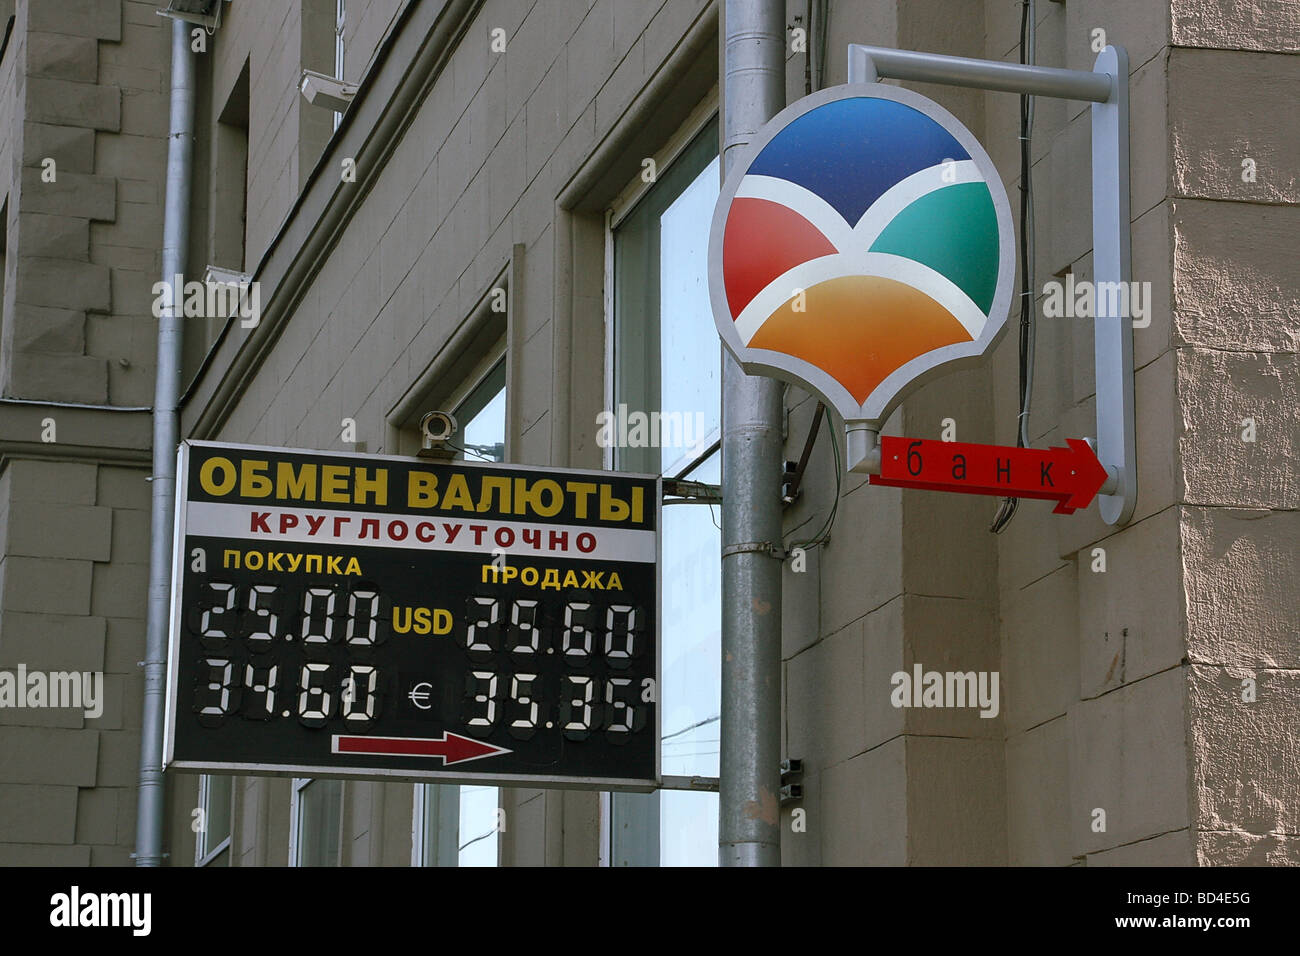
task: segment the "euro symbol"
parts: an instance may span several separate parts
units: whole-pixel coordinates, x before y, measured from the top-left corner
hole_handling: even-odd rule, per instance
[[[414,705],[423,710],[427,710],[431,709],[431,704],[426,703],[431,695],[432,688],[430,682],[421,682],[413,687],[408,696]]]

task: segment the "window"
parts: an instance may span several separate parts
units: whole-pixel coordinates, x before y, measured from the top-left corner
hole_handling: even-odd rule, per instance
[[[492,786],[417,785],[413,854],[414,865],[437,866],[497,866],[498,855],[498,821],[499,789]],[[467,378],[464,386],[441,407],[450,406],[460,428],[452,440],[459,460],[504,462],[507,425],[505,343],[503,339],[490,349]]]
[[[460,449],[456,457],[473,461],[505,461],[508,420],[507,367],[508,317],[501,304],[508,285],[506,276],[498,276],[469,318],[445,344],[385,416],[389,425],[385,447],[395,455],[415,455],[423,447],[419,423],[427,411],[451,411],[457,418],[458,430],[449,443]]]
[[[250,90],[250,60],[245,60],[235,81],[224,101],[212,102],[216,121],[200,132],[196,144],[196,177],[206,172],[206,197],[195,196],[195,231],[207,239],[206,261],[193,262],[196,274],[185,278],[203,279],[205,266],[242,274],[248,267],[249,252],[246,241]],[[214,315],[186,319],[183,340],[183,385],[191,383],[226,323],[227,316]],[[199,61],[207,85],[212,83],[212,59],[203,56]]]
[[[0,209],[0,341],[3,341],[4,328],[9,310],[5,304],[5,297],[7,266],[9,203],[7,195]]]
[[[248,267],[246,245],[250,91],[250,61],[246,60],[226,102],[219,113],[214,132],[212,163],[211,232],[211,263],[219,267],[243,273]]]
[[[345,0],[297,0],[300,12],[299,69],[323,76],[343,80]],[[320,100],[313,108],[304,98],[298,100],[296,112],[298,147],[296,188],[300,191],[306,187],[341,123],[342,114],[325,106]]]
[[[289,862],[291,866],[340,866],[340,850],[342,819],[342,780],[294,779],[292,795]]]
[[[497,787],[477,786],[461,786],[460,791],[458,866],[495,867],[498,862],[499,843],[497,822],[498,818],[499,792]]]
[[[709,303],[706,272],[708,236],[719,185],[716,119],[711,119],[660,170],[656,183],[610,214],[611,410],[615,415],[660,412],[660,427],[649,426],[646,443],[614,449],[610,465],[619,470],[654,473],[718,484],[720,480],[721,353]],[[721,593],[719,516],[711,505],[686,505],[664,508],[662,534],[662,774],[717,776],[719,771]],[[717,794],[665,790],[649,795],[615,794],[610,801],[610,861],[615,865],[717,865]]]
[[[416,784],[414,788],[414,806],[412,836],[412,866],[458,866],[459,859],[459,787]]]
[[[504,356],[498,357],[494,349],[491,367],[455,407],[453,413],[460,427],[458,436],[453,440],[461,449],[457,457],[472,460],[505,462],[506,410],[506,368]]]
[[[346,5],[345,0],[336,0],[335,31],[334,77],[340,81],[344,80]],[[337,130],[342,120],[342,112],[335,112],[333,122],[334,129]]]
[[[202,826],[196,837],[195,866],[229,866],[234,778],[230,776],[201,775],[199,787],[199,803]]]
[[[346,0],[336,0],[335,23],[335,57],[334,76],[341,81],[344,77],[344,59],[345,53],[344,44],[346,17]]]

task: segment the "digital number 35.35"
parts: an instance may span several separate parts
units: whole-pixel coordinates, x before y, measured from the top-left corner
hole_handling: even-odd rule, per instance
[[[553,730],[557,724],[566,739],[577,741],[586,740],[594,733],[604,731],[606,739],[614,743],[625,743],[630,735],[644,728],[654,695],[654,680],[648,677],[639,682],[630,677],[610,676],[602,680],[592,675],[564,674],[558,677],[558,688],[550,681],[535,673],[500,674],[490,671],[474,670],[467,676],[463,715],[466,731],[473,736],[486,737],[502,725],[515,739],[529,739],[540,729]]]

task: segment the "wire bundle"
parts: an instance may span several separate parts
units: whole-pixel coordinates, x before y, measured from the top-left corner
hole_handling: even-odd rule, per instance
[[[1021,277],[1019,343],[1019,412],[1017,422],[1017,447],[1029,447],[1028,426],[1033,385],[1036,312],[1034,289],[1035,262],[1034,255],[1034,211],[1032,187],[1032,133],[1034,118],[1034,97],[1023,94],[1020,98],[1020,214],[1021,223],[1019,251]],[[1022,15],[1020,35],[1020,64],[1033,64],[1035,56],[1035,0],[1022,0]],[[1003,499],[990,527],[990,532],[999,533],[1009,524],[1018,507],[1018,498],[1008,497]]]

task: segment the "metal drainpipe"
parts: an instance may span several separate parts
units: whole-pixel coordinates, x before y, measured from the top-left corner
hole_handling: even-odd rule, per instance
[[[182,360],[182,327],[174,305],[181,300],[182,290],[174,287],[158,321],[157,370],[153,420],[152,525],[136,849],[136,866],[160,866],[164,862],[163,845],[164,815],[164,785],[162,762],[165,677],[174,519],[175,474],[179,427],[178,405]],[[174,276],[184,275],[188,245],[195,99],[194,62],[189,43],[189,25],[182,20],[172,20],[170,120],[163,236],[162,279],[171,288]]]
[[[746,375],[725,351],[723,359],[722,506],[722,671],[719,828],[719,861],[722,866],[780,866],[779,822],[781,679],[781,562],[770,549],[780,545],[782,533],[780,490],[783,456],[781,383],[767,377]],[[723,176],[758,129],[784,106],[785,0],[725,0]]]

